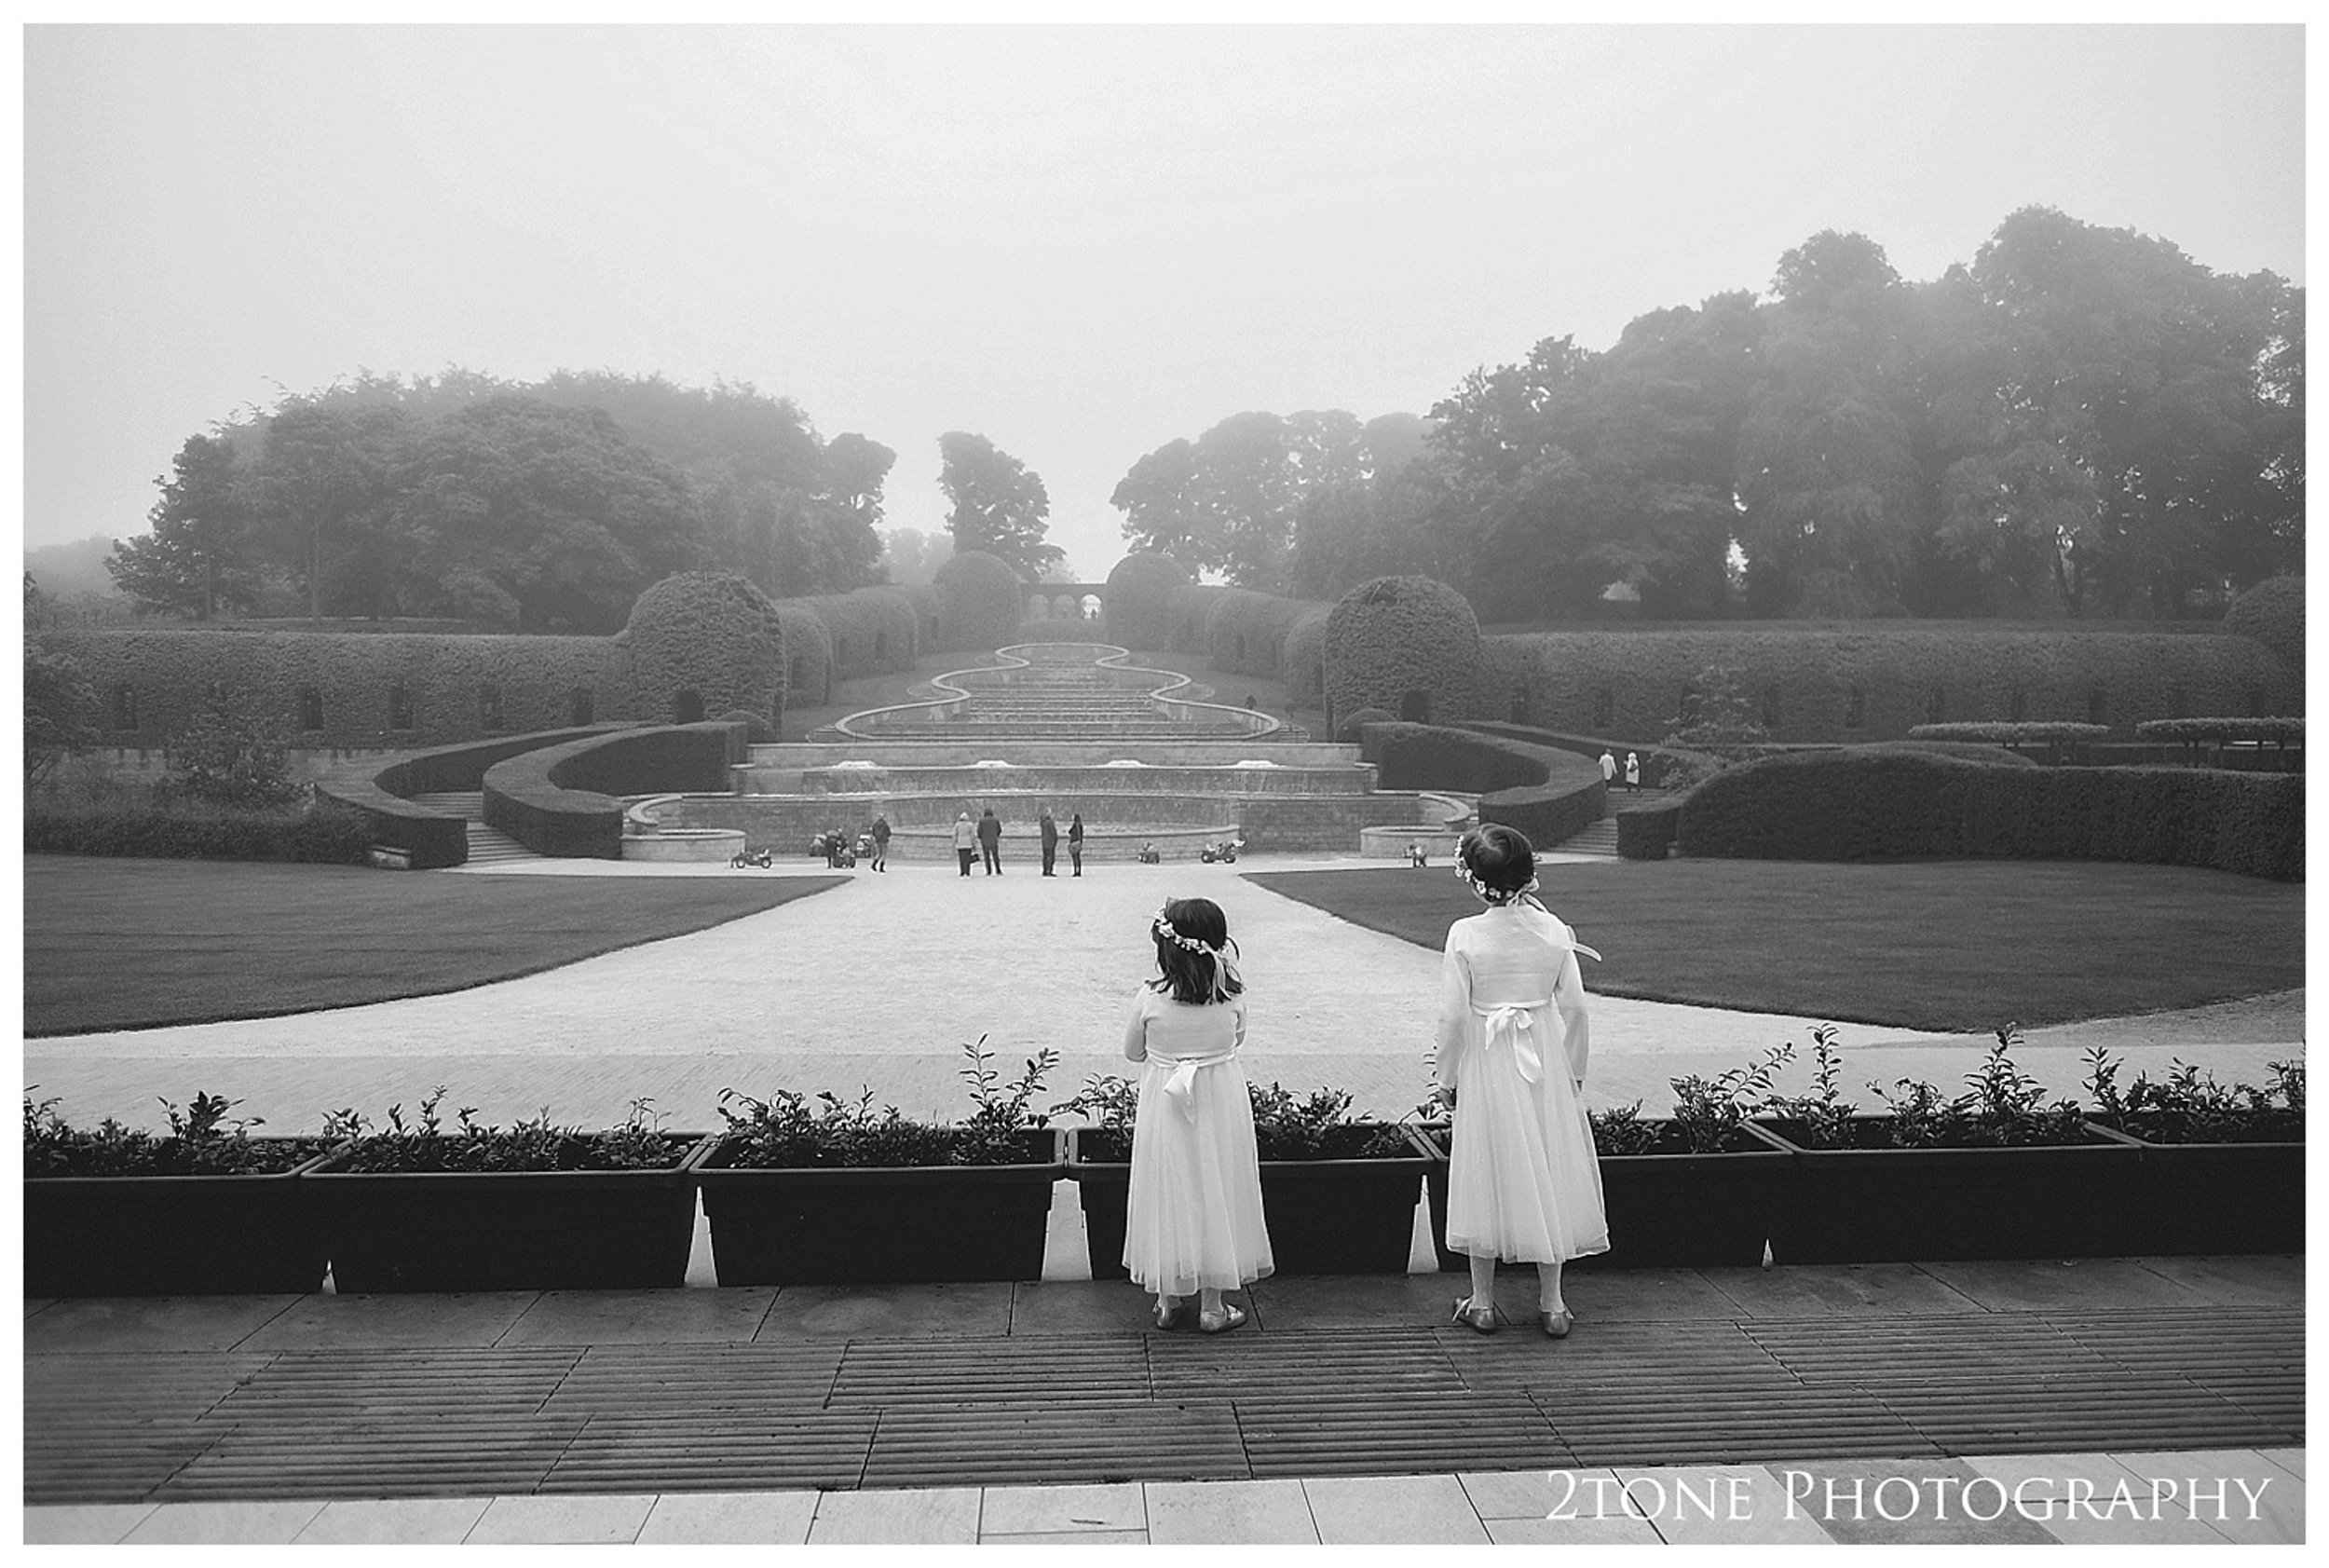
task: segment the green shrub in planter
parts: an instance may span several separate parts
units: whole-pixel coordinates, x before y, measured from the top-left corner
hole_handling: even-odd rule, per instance
[[[57,1115],[57,1100],[24,1100],[24,1290],[30,1296],[307,1292],[320,1286],[326,1261],[295,1178],[320,1162],[332,1146],[325,1139],[250,1137],[259,1119],[228,1122],[225,1115],[236,1102],[200,1092],[184,1110],[164,1099],[171,1131],[164,1137],[132,1130],[109,1118],[94,1130],[74,1128]]]
[[[1301,1097],[1274,1084],[1247,1085],[1254,1112],[1264,1212],[1277,1274],[1401,1273],[1407,1265],[1419,1177],[1425,1163],[1403,1125],[1353,1117],[1349,1092],[1323,1087]],[[1123,1259],[1137,1090],[1130,1080],[1095,1075],[1078,1096],[1053,1110],[1086,1115],[1093,1123],[1071,1133],[1069,1167],[1083,1211],[1094,1277],[1125,1278]]]
[[[914,1122],[890,1105],[876,1111],[869,1090],[850,1103],[826,1091],[810,1098],[784,1089],[764,1100],[724,1089],[719,1111],[728,1125],[700,1177],[721,1284],[858,1283],[1037,1278],[1041,1273],[1053,1182],[1066,1171],[1059,1136],[1031,1106],[1057,1056],[1044,1049],[1008,1085],[1001,1083],[983,1037],[964,1047],[974,1113],[960,1125]]]
[[[547,1111],[506,1128],[477,1124],[472,1107],[457,1111],[458,1127],[445,1129],[437,1111],[446,1091],[441,1086],[421,1103],[419,1124],[408,1128],[397,1105],[378,1129],[352,1109],[328,1115],[326,1130],[347,1146],[307,1177],[338,1289],[341,1293],[676,1287],[683,1283],[693,1230],[695,1167],[710,1148],[707,1136],[661,1132],[647,1100],[637,1101],[624,1125],[591,1133],[552,1125]]]
[[[2123,1093],[2116,1084],[2118,1064],[2098,1046],[2088,1054],[2089,1088],[2098,1106],[2095,1122],[2141,1143],[2143,1193],[2138,1227],[2139,1250],[2155,1253],[2296,1252],[2304,1250],[2305,1172],[2304,1064],[2270,1061],[2273,1082],[2261,1088],[2242,1083],[2227,1088],[2180,1059],[2158,1084],[2142,1073]]]

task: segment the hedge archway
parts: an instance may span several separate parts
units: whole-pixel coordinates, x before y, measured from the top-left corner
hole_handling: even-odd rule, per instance
[[[1325,693],[1332,714],[1347,715],[1368,706],[1397,713],[1421,708],[1440,723],[1468,715],[1475,704],[1481,666],[1481,644],[1477,620],[1468,602],[1454,589],[1423,576],[1377,578],[1354,589],[1333,607],[1327,619],[1324,644]]]
[[[683,690],[692,691],[702,712],[744,711],[773,717],[780,712],[779,695],[784,685],[786,636],[777,606],[751,580],[731,572],[679,573],[650,586],[635,603],[620,640],[629,656],[631,677],[649,711],[670,714]]]

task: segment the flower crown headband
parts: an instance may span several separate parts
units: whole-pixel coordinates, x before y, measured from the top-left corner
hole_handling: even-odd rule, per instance
[[[1154,919],[1153,925],[1154,934],[1161,940],[1169,941],[1188,951],[1219,955],[1219,950],[1209,947],[1199,939],[1182,934],[1172,923],[1166,907],[1161,907]]]
[[[1489,887],[1467,864],[1459,854],[1454,868],[1456,873],[1483,902],[1497,906],[1526,900],[1533,902],[1533,895],[1538,893],[1540,884],[1537,877],[1532,870],[1528,880],[1519,888],[1507,890]]]

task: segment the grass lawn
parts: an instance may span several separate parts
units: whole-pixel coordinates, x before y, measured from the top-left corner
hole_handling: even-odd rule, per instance
[[[842,877],[721,880],[553,877],[477,877],[386,873],[363,868],[34,855],[24,857],[24,1035],[31,1037],[279,1015],[466,989],[715,926],[838,884]]]
[[[1544,901],[1606,960],[1585,964],[1587,989],[1605,994],[1936,1030],[1987,1031],[2013,1019],[2029,1026],[2182,1008],[2304,987],[2304,887],[2190,868],[2112,863],[1948,861],[1871,865],[1729,860],[1559,864],[1543,868]],[[1354,922],[1437,950],[1451,922],[1482,907],[1444,863],[1423,869],[1250,873],[1247,879]]]

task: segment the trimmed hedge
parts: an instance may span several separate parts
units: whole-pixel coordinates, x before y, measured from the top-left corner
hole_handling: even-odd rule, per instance
[[[526,752],[612,732],[620,727],[606,726],[541,732],[423,752],[378,762],[342,765],[316,782],[317,794],[354,814],[363,824],[369,841],[404,849],[414,869],[433,869],[464,864],[467,857],[467,821],[416,804],[409,798],[424,794],[482,789],[485,773],[497,763]]]
[[[1289,633],[1309,615],[1329,613],[1332,606],[1239,589],[1228,589],[1213,603],[1205,630],[1205,656],[1211,669],[1219,672],[1277,677],[1285,669],[1283,654]]]
[[[2301,718],[2268,717],[2254,718],[2221,718],[2197,717],[2146,721],[2136,726],[2138,734],[2145,740],[2196,743],[2254,743],[2281,744],[2303,743],[2306,722]]]
[[[883,586],[858,589],[843,594],[813,596],[791,602],[808,607],[823,621],[830,637],[835,678],[845,679],[912,669],[919,645],[919,630],[914,604],[900,589]]]
[[[1654,804],[1618,810],[1614,816],[1616,830],[1616,854],[1622,859],[1666,860],[1679,829],[1682,801],[1675,799]]]
[[[805,705],[821,706],[829,702],[833,679],[833,648],[830,632],[824,618],[804,599],[773,601],[773,606],[782,632],[785,661],[781,685],[784,700],[797,700]],[[781,720],[782,702],[775,712]]]
[[[935,589],[927,583],[906,585],[897,590],[906,599],[915,618],[917,658],[923,652],[936,651],[940,611],[940,602]]]
[[[1191,580],[1186,570],[1169,556],[1152,552],[1136,552],[1124,557],[1108,575],[1104,591],[1102,621],[1106,641],[1134,651],[1160,651],[1165,648],[1170,626],[1173,594]]]
[[[1551,849],[1606,815],[1606,789],[1597,765],[1570,752],[1443,727],[1390,722],[1367,724],[1361,734],[1362,757],[1377,765],[1379,785],[1390,789],[1478,792],[1478,821],[1507,825],[1523,832],[1537,850]]]
[[[715,722],[625,730],[532,751],[494,765],[482,780],[485,821],[542,855],[620,859],[624,802],[620,797],[674,793],[729,793],[732,786],[729,766],[745,758],[747,742],[742,727]]]
[[[987,652],[1011,643],[1023,616],[1025,588],[1015,570],[999,557],[981,552],[959,552],[938,567],[932,580],[939,602],[939,628],[935,650]]]
[[[1904,740],[1867,743],[1845,749],[1871,752],[1909,752],[1949,757],[1991,766],[2039,767],[2036,759],[2000,745],[1942,740],[1908,739]]]
[[[1214,609],[1226,594],[1238,591],[1222,585],[1193,583],[1178,588],[1170,598],[1167,637],[1164,647],[1167,650],[1204,655],[1207,648],[1207,627]]]
[[[1323,707],[1325,697],[1324,666],[1326,631],[1333,606],[1316,605],[1307,610],[1289,627],[1281,648],[1281,665],[1290,708]]]
[[[27,803],[24,852],[152,858],[364,865],[372,834],[357,814],[327,806],[308,811],[248,811],[193,802],[145,807],[61,805],[36,801]]]
[[[2283,661],[2301,693],[2305,673],[2305,606],[2304,579],[2300,576],[2281,576],[2261,580],[2236,597],[2227,610],[2224,622],[2226,633],[2257,640]]]
[[[1478,711],[1563,731],[1656,740],[1677,727],[1683,690],[1709,665],[1740,670],[1773,742],[1847,743],[1902,738],[1916,725],[1966,720],[2089,721],[2098,702],[2108,726],[2125,734],[2140,720],[2193,714],[2300,711],[2301,687],[2274,655],[2251,638],[2211,633],[2033,630],[1976,623],[1942,627],[1867,622],[1847,629],[1751,623],[1667,631],[1586,631],[1512,634],[1485,639]]]
[[[2145,768],[2017,769],[1898,751],[1837,750],[1766,758],[1726,770],[1696,787],[1682,801],[1680,844],[1691,855],[1843,861],[1936,857],[2075,858],[2179,864],[2284,879],[2303,877],[2303,781],[2301,777]]]
[[[204,629],[58,631],[43,634],[44,648],[76,661],[100,699],[98,712],[89,716],[100,744],[156,749],[201,713],[214,686],[233,692],[239,710],[281,724],[299,745],[387,748],[544,730],[574,723],[577,691],[590,692],[594,720],[648,717],[614,639],[602,637],[398,634],[252,633]],[[500,726],[487,728],[486,691],[497,696]],[[311,689],[321,713],[306,712]],[[320,729],[305,727],[311,716],[322,718]],[[134,714],[121,711],[124,693]]]
[[[737,709],[773,716],[785,671],[785,628],[774,602],[748,579],[731,572],[690,572],[668,576],[641,593],[617,642],[627,653],[631,678],[660,720],[676,723],[683,716],[682,692],[694,692],[693,717]]]
[[[1678,748],[1641,746],[1600,736],[1568,734],[1530,726],[1496,721],[1472,720],[1455,726],[1460,729],[1575,753],[1593,759],[1598,770],[1598,758],[1605,749],[1621,767],[1628,751],[1639,752],[1642,784],[1652,788],[1662,787],[1668,770],[1677,770],[1686,777],[1691,770],[1709,772],[1722,767],[1722,760],[1705,753]]]
[[[1364,729],[1370,725],[1397,722],[1396,716],[1384,709],[1366,706],[1344,716],[1335,731],[1334,741],[1345,744],[1361,744]]]
[[[1326,691],[1328,717],[1370,706],[1386,708],[1403,718],[1423,717],[1449,720],[1475,716],[1479,681],[1481,639],[1472,607],[1457,591],[1424,576],[1382,577],[1353,588],[1330,610],[1324,642]],[[1421,716],[1409,710],[1416,693],[1426,709]]]
[[[2076,743],[2106,741],[2112,733],[2108,726],[2071,722],[1964,722],[1918,725],[1910,729],[1909,739],[1915,741],[1984,743],[1999,745]]]

